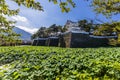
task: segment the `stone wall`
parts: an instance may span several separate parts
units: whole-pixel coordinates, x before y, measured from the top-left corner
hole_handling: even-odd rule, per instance
[[[57,37],[50,37],[48,38],[44,38],[34,39],[32,45],[35,46],[58,46],[59,40],[59,38]]]
[[[57,46],[62,47],[73,48],[77,48],[84,47],[82,48],[87,47],[102,47],[109,46],[108,42],[109,44],[109,39],[112,39],[116,37],[112,36],[114,37],[107,37],[109,36],[105,37],[97,36],[89,35],[89,33],[77,33],[71,32],[67,32],[62,34],[58,37],[41,38],[37,39],[34,40],[32,45],[35,46],[52,46],[59,47]]]
[[[71,47],[71,33],[69,31],[68,33],[64,33],[63,36],[63,41],[62,42],[64,43],[65,47]]]
[[[59,38],[57,37],[52,37],[48,38],[48,40],[47,45],[50,46],[58,47],[59,42]]]
[[[70,32],[63,34],[65,45],[65,47],[77,48],[82,47],[102,47],[109,46],[108,42],[109,44],[109,39],[113,38],[115,37],[107,38],[105,37],[101,38],[97,37],[99,38],[95,37],[91,37],[89,34],[88,32],[88,34],[84,33],[75,33]]]
[[[32,45],[35,46],[46,46],[48,44],[46,43],[48,39],[46,38],[40,38],[38,39],[34,39]]]

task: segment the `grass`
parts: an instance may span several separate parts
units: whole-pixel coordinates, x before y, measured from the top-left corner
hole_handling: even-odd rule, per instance
[[[29,46],[18,46],[16,47],[1,47],[0,50],[0,79],[3,80],[46,80],[97,80],[119,80],[120,78],[120,49],[119,47],[109,48],[69,48],[49,47]]]

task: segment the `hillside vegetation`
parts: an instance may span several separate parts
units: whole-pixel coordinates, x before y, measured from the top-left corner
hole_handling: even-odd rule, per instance
[[[34,47],[30,46],[24,47],[20,46],[22,47],[1,47],[0,50],[0,80],[119,80],[120,78],[120,48],[78,48],[65,48],[45,47]]]

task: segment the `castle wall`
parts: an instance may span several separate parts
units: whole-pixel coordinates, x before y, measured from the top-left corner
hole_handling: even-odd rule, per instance
[[[76,48],[83,47],[102,47],[109,46],[109,45],[108,42],[109,44],[109,39],[113,38],[115,37],[109,37],[111,38],[105,37],[100,38],[102,37],[91,37],[89,34],[85,33],[74,33],[70,32],[65,34],[64,34],[63,38],[64,36],[64,40],[66,47]]]
[[[69,32],[64,34],[63,35],[63,41],[64,39],[63,43],[65,43],[65,47],[71,47],[71,33]]]
[[[57,37],[52,37],[48,38],[48,40],[47,45],[50,46],[58,47],[59,42],[59,38]]]

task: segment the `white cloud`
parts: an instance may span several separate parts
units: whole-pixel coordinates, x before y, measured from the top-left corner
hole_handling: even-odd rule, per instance
[[[11,18],[16,21],[27,22],[28,22],[28,19],[25,17],[18,15],[14,16],[11,17]]]
[[[15,26],[23,30],[32,34],[33,34],[39,29],[37,28],[30,28],[23,26]]]
[[[14,16],[13,17],[12,15],[11,20],[17,21],[18,22],[14,25],[17,27],[23,30],[32,34],[34,34],[38,29],[33,27],[30,22],[26,17],[18,15]]]

